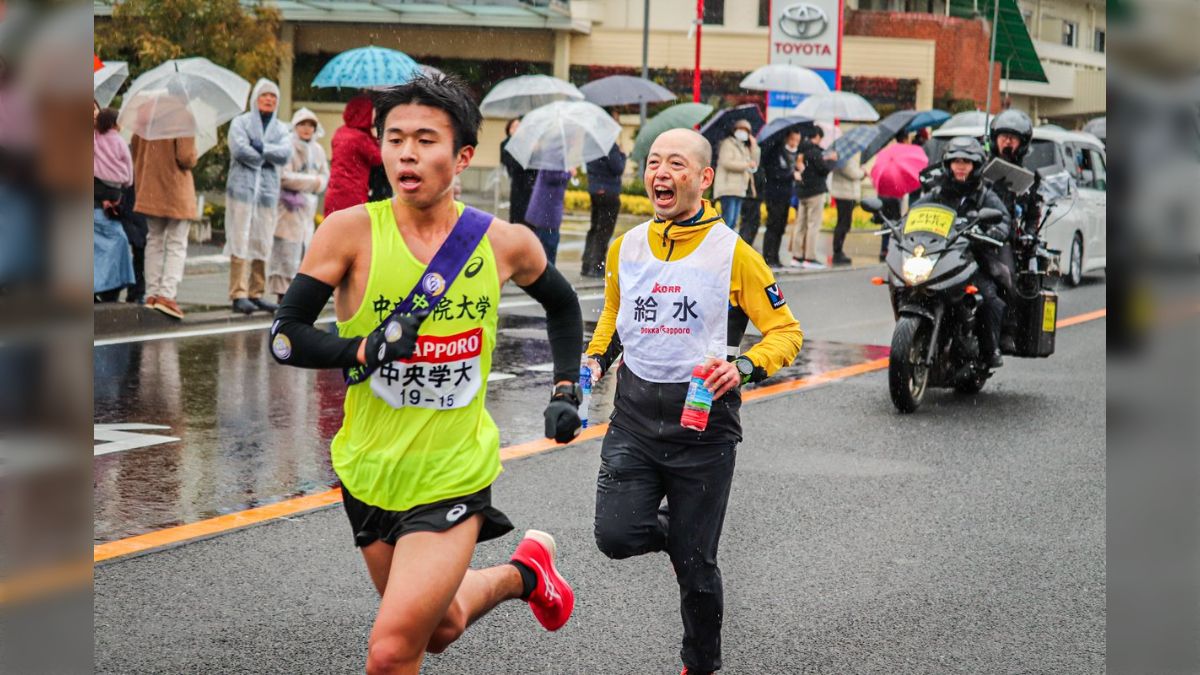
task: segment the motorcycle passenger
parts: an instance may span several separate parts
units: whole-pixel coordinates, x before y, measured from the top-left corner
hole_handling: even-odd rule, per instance
[[[996,209],[1005,215],[1003,219],[987,227],[983,234],[997,241],[1007,242],[1010,234],[1010,221],[1009,212],[997,194],[982,182],[981,173],[986,157],[984,149],[977,140],[967,137],[956,137],[949,142],[942,159],[943,175],[933,189],[915,205],[935,204],[952,208],[961,217],[984,208]],[[980,245],[973,250],[979,267],[970,282],[978,288],[982,301],[980,340],[982,353],[990,368],[998,368],[1004,363],[999,348],[1000,331],[1006,307],[999,294],[998,285],[1011,274],[992,246]]]
[[[992,188],[1004,203],[1013,223],[1008,244],[999,254],[1009,269],[1025,269],[1030,256],[1036,255],[1037,243],[1036,234],[1042,214],[1042,202],[1038,189],[1039,176],[1035,172],[1034,185],[1022,195],[1017,195],[1005,184],[992,184]],[[991,155],[1021,167],[1030,149],[1033,135],[1033,122],[1027,114],[1017,109],[1007,109],[994,118],[990,131],[990,145]],[[1015,352],[1014,334],[1016,330],[1011,313],[1004,322],[1001,338],[1001,350],[1010,353]],[[1013,297],[1010,286],[1002,285],[1002,289],[1010,303]],[[1020,267],[1012,259],[1015,254]]]

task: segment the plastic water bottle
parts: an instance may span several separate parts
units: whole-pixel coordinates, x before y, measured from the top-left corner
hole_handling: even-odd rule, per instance
[[[579,383],[581,394],[581,401],[579,409],[579,413],[581,421],[581,428],[588,428],[588,422],[591,392],[592,392],[592,372],[587,363],[588,359],[587,355],[583,355],[580,371]]]
[[[680,421],[682,427],[702,432],[706,429],[713,400],[713,392],[705,386],[705,381],[712,370],[708,365],[709,358],[705,358],[705,362],[694,367],[691,378]]]

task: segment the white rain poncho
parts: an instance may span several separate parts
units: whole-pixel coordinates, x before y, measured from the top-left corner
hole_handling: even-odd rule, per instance
[[[324,192],[328,184],[330,168],[323,148],[318,141],[325,133],[316,115],[307,108],[300,108],[291,119],[293,154],[289,162],[282,169],[282,188],[271,256],[268,265],[268,292],[283,294],[298,270],[303,250],[309,246],[314,230],[314,220],[320,193]],[[294,132],[296,125],[303,121],[311,121],[318,126],[312,140],[304,141]]]
[[[228,135],[231,160],[226,189],[226,235],[225,254],[248,260],[268,260],[276,223],[276,210],[280,194],[281,169],[290,160],[293,149],[291,137],[286,126],[273,113],[265,125],[257,106],[258,97],[265,92],[279,93],[278,86],[265,79],[260,79],[254,86],[249,100],[250,110],[232,120]]]

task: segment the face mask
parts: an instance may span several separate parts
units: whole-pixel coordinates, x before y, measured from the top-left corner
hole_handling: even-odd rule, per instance
[[[798,151],[798,145],[787,145],[786,148],[788,151],[794,153]]]
[[[742,129],[738,129],[740,130],[735,131],[735,137],[740,141],[745,142],[749,140],[749,133]]]

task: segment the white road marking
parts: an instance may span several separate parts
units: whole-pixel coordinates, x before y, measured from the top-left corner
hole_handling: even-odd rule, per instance
[[[130,433],[137,431],[162,430],[170,430],[169,426],[135,423],[123,424],[94,424],[94,441],[104,441],[94,446],[94,456],[108,454],[179,441],[179,438],[165,435],[141,433]]]
[[[94,348],[109,345],[207,336],[269,329],[271,322],[256,322],[216,327],[201,328],[185,330],[94,340]],[[498,304],[500,309],[512,309],[537,305],[538,301],[531,299],[502,301]],[[579,301],[587,301],[603,299],[603,293],[579,296]],[[317,320],[316,324],[327,324],[335,321],[334,317],[326,317]]]

